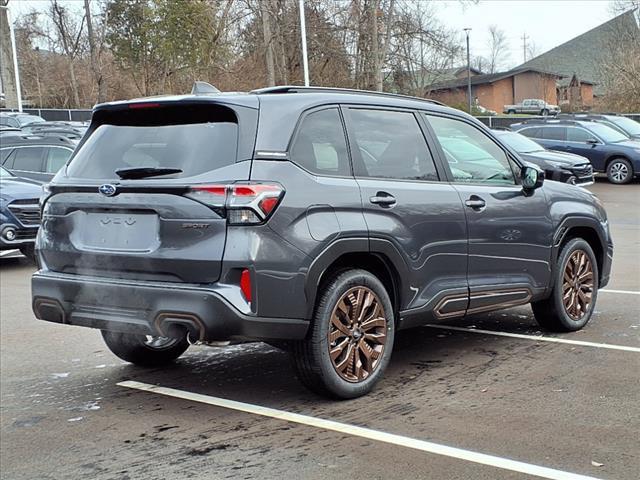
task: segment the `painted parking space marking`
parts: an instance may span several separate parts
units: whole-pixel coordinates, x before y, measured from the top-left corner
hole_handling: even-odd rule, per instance
[[[631,352],[640,353],[640,347],[635,347],[611,344],[598,343],[560,338],[534,335],[519,334],[515,333],[496,331],[465,327],[459,327],[446,325],[426,324],[427,327],[445,330],[457,331],[507,337],[546,342],[566,344],[588,347],[607,349]]]
[[[606,293],[621,294],[640,295],[640,291],[617,290],[606,289],[604,289],[599,291],[599,293]]]
[[[430,442],[400,435],[334,421],[236,401],[165,387],[153,385],[135,381],[124,381],[117,384],[119,386],[168,396],[267,417],[351,435],[417,450],[433,454],[440,455],[511,471],[549,479],[562,480],[598,480],[593,477],[568,472],[491,455]]]

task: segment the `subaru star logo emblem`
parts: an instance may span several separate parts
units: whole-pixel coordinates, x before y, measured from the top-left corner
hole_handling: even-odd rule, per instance
[[[116,188],[114,185],[110,184],[103,184],[98,189],[100,193],[106,196],[113,196],[116,192]]]

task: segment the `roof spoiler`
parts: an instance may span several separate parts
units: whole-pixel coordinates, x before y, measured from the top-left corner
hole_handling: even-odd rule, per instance
[[[210,84],[206,82],[202,81],[195,81],[192,88],[191,93],[193,95],[210,95],[222,93],[217,88]]]

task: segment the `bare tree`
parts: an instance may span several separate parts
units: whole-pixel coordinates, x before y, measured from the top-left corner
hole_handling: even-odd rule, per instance
[[[77,79],[75,69],[75,61],[77,56],[81,50],[81,40],[84,27],[85,16],[83,16],[79,23],[73,16],[66,7],[64,7],[56,0],[52,0],[50,7],[50,17],[55,28],[57,42],[66,58],[68,66],[71,91],[73,97],[73,101],[69,106],[72,108],[77,108],[81,106]]]
[[[495,73],[501,69],[509,52],[507,37],[504,31],[500,29],[497,25],[491,25],[489,28],[489,39],[488,43],[489,53],[487,65],[488,73]]]
[[[100,32],[95,32],[93,20],[91,12],[89,0],[84,0],[84,6],[90,54],[91,68],[98,91],[97,98],[97,102],[101,103],[105,101],[107,96],[107,84],[102,72],[101,58],[104,44],[106,28],[106,18],[103,18]]]
[[[274,46],[274,39],[271,26],[272,23],[271,18],[272,4],[271,0],[261,0],[259,1],[263,32],[263,40],[265,48],[265,58],[267,74],[267,86],[275,86],[275,69]]]

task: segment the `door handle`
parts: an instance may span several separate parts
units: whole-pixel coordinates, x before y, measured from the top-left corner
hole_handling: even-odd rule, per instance
[[[386,192],[380,191],[374,196],[370,197],[370,203],[379,205],[385,207],[390,207],[396,203],[396,198],[392,195]]]
[[[486,202],[480,197],[476,195],[472,195],[470,198],[465,201],[465,205],[475,210],[478,210],[483,208],[486,206]]]

